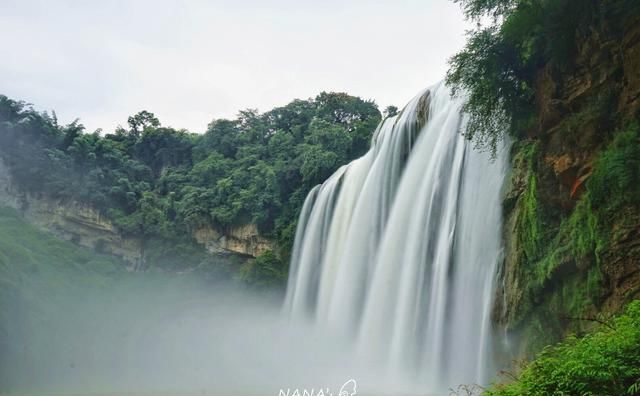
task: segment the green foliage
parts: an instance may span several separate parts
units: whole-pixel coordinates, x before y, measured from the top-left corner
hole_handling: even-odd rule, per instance
[[[548,280],[553,278],[557,269],[562,265],[573,261],[578,268],[587,268],[593,263],[599,264],[600,260],[599,254],[603,249],[606,243],[603,231],[594,212],[591,207],[591,201],[589,195],[585,194],[579,201],[570,216],[561,222],[558,232],[552,240],[544,242],[543,254],[534,261],[535,282],[533,284],[542,288]]]
[[[46,268],[65,268],[71,271],[83,273],[88,272],[107,274],[118,273],[124,270],[124,263],[110,256],[96,254],[90,250],[80,248],[68,242],[64,242],[49,234],[40,231],[35,227],[25,223],[15,210],[0,206],[0,270],[3,276],[0,276],[0,284],[4,285],[0,290],[4,290],[8,283],[13,281],[20,282],[27,279],[13,273],[15,272],[34,273],[39,273],[49,270]],[[63,281],[64,273],[61,278],[55,281]]]
[[[383,112],[384,117],[392,117],[398,114],[399,110],[396,106],[390,105],[391,106],[387,106]]]
[[[511,10],[516,2],[515,0],[453,0],[457,3],[460,3],[467,18],[475,19],[486,16],[490,16],[494,18],[497,18],[504,15]]]
[[[637,1],[631,0],[590,1],[570,0],[456,0],[462,7],[467,17],[477,22],[477,27],[470,32],[465,48],[450,59],[450,69],[447,74],[447,80],[455,93],[463,91],[469,97],[464,109],[470,114],[465,136],[474,141],[478,147],[495,152],[497,145],[507,133],[520,138],[531,129],[535,118],[536,98],[535,86],[540,72],[547,66],[552,73],[570,72],[578,50],[578,38],[586,36],[594,27],[615,16],[619,21],[640,14],[640,7]],[[621,26],[609,26],[608,29],[621,29]]]
[[[249,260],[242,265],[238,274],[239,279],[250,285],[261,287],[268,286],[281,285],[286,276],[286,269],[282,261],[277,257],[273,251],[269,250],[256,257],[254,260]]]
[[[166,236],[168,231],[169,226],[164,206],[166,200],[162,200],[156,195],[148,191],[142,193],[142,197],[137,201],[137,208],[132,214],[116,217],[115,224],[126,234],[144,237],[153,236]]]
[[[513,383],[502,385],[495,385],[484,394],[491,396],[528,395],[637,395],[640,389],[640,301],[634,301],[628,306],[625,314],[604,325],[597,331],[582,338],[570,337],[558,345],[546,347],[534,360],[526,365]]]
[[[524,181],[523,192],[516,204],[517,218],[515,234],[521,250],[519,260],[522,280],[523,304],[518,311],[520,315],[510,324],[515,326],[526,317],[529,324],[534,323],[536,318],[529,315],[533,310],[539,313],[550,311],[566,316],[579,315],[586,309],[596,303],[602,287],[602,277],[599,266],[600,255],[607,243],[607,235],[597,214],[591,206],[590,196],[588,192],[582,196],[571,213],[566,218],[554,219],[547,213],[540,196],[538,163],[540,154],[538,142],[518,142],[514,158],[514,166],[521,173],[520,178]],[[545,345],[546,339],[537,343],[533,340],[530,344]],[[529,339],[534,340],[536,335],[528,334]],[[541,328],[549,325],[544,323]]]
[[[538,177],[536,171],[536,164],[538,152],[538,145],[535,143],[524,143],[519,151],[515,160],[520,165],[516,165],[525,169],[525,174],[526,184],[521,203],[522,213],[518,225],[518,237],[523,248],[525,256],[530,260],[534,260],[539,254],[540,245],[543,238],[543,227],[539,205],[538,190]]]
[[[586,181],[586,189],[567,216],[560,218],[558,226],[550,227],[549,214],[545,213],[538,196],[536,160],[536,145],[532,143],[521,143],[514,159],[516,166],[525,170],[527,183],[518,204],[520,212],[516,235],[522,248],[521,260],[524,279],[525,306],[522,310],[521,320],[537,305],[540,312],[550,311],[563,314],[568,317],[582,314],[586,310],[598,304],[603,291],[603,276],[600,268],[603,263],[603,254],[611,244],[613,223],[624,223],[627,211],[640,206],[640,130],[635,123],[614,134],[612,142],[605,147],[594,162],[592,176]],[[545,307],[540,308],[539,302],[545,294]]]
[[[591,193],[587,193],[581,197],[568,220],[561,225],[561,234],[568,235],[570,242],[569,246],[573,257],[577,259],[583,259],[591,256],[599,261],[600,257],[600,253],[603,249],[605,242],[601,234],[603,232],[599,224],[599,219],[596,217],[597,213],[593,210],[591,202]]]
[[[75,279],[80,278],[93,287],[100,287],[111,279],[124,273],[125,264],[114,257],[99,254],[63,241],[24,222],[15,210],[0,206],[0,351],[4,347],[1,342],[11,324],[7,319],[13,308],[8,302],[39,306],[43,310],[52,309],[60,295],[56,294],[46,295],[39,291],[52,289],[59,291],[73,289],[76,285]],[[1,360],[4,356],[0,352]],[[37,325],[44,326],[43,322]]]
[[[469,34],[466,47],[451,59],[447,80],[455,93],[467,97],[465,109],[469,116],[465,134],[478,147],[495,153],[500,141],[510,134],[515,142],[514,168],[517,196],[505,201],[505,208],[512,209],[515,230],[514,257],[516,276],[511,297],[518,307],[510,311],[509,325],[522,331],[529,344],[539,348],[564,334],[568,328],[581,332],[585,327],[570,319],[600,308],[605,296],[605,281],[601,267],[616,240],[616,229],[631,226],[640,203],[640,144],[637,126],[633,125],[614,135],[612,143],[604,149],[593,164],[593,173],[578,193],[580,198],[571,209],[569,201],[551,202],[563,190],[555,191],[556,183],[543,157],[569,153],[585,157],[595,152],[598,145],[609,140],[611,132],[623,124],[624,116],[617,112],[620,101],[619,75],[609,75],[598,87],[575,98],[568,109],[561,100],[569,90],[568,77],[577,75],[598,63],[615,70],[620,62],[608,59],[602,42],[619,42],[640,15],[640,2],[633,0],[454,0],[477,26]],[[622,394],[627,390],[603,391],[597,388],[541,390],[514,387],[510,394]],[[547,130],[560,114],[561,120],[552,131]],[[625,386],[635,386],[637,376]]]
[[[80,284],[79,280],[89,287],[98,289],[125,272],[123,263],[113,257],[101,255],[60,240],[47,233],[42,232],[22,220],[16,211],[0,206],[0,383],[4,386],[12,381],[9,370],[24,359],[24,355],[36,347],[31,343],[25,346],[24,341],[16,346],[8,340],[23,340],[25,329],[32,328],[48,328],[49,324],[47,320],[55,316],[57,306],[66,292],[72,293]]]
[[[608,216],[615,216],[623,206],[640,204],[640,128],[637,123],[633,123],[624,130],[616,134],[613,141],[601,154],[595,163],[593,173],[587,183],[594,205]]]
[[[156,118],[154,114],[144,110],[128,118],[127,122],[134,133],[138,133],[143,131],[148,128],[156,128],[160,126],[160,121]]]
[[[162,126],[153,113],[143,111],[129,118],[129,129],[118,128],[113,134],[86,133],[77,121],[66,126],[59,126],[55,117],[35,111],[29,106],[0,95],[0,156],[9,167],[15,181],[24,192],[48,195],[55,199],[79,201],[93,205],[110,219],[126,234],[140,237],[145,241],[162,240],[186,243],[177,235],[187,235],[204,225],[222,229],[248,223],[255,223],[262,233],[276,240],[280,249],[276,256],[286,263],[291,248],[296,221],[305,196],[312,187],[322,182],[339,167],[365,152],[381,115],[374,103],[344,94],[323,92],[314,99],[300,100],[262,114],[254,110],[241,111],[235,120],[213,120],[203,136]]]
[[[451,66],[446,78],[454,93],[465,91],[468,98],[464,109],[470,115],[466,131],[466,137],[474,141],[478,147],[495,153],[498,143],[504,138],[504,134],[510,132],[514,135],[521,133],[521,128],[530,122],[533,105],[533,72],[540,62],[537,56],[533,35],[537,32],[536,26],[543,17],[543,12],[537,7],[538,2],[475,0],[460,1],[468,18],[477,19],[488,13],[493,16],[493,23],[487,26],[480,25],[470,33],[465,49],[452,57],[450,61]]]
[[[78,360],[77,349],[79,345],[89,346],[89,353],[95,353],[92,343],[84,343],[77,338],[101,342],[106,333],[102,327],[112,319],[114,331],[129,314],[144,312],[145,318],[156,317],[151,323],[164,324],[167,320],[167,306],[195,298],[199,301],[207,298],[211,285],[222,276],[229,276],[229,269],[238,267],[240,263],[202,254],[202,249],[196,252],[193,245],[182,246],[179,239],[170,244],[160,241],[149,241],[148,254],[162,265],[162,269],[179,265],[175,253],[182,257],[191,249],[189,260],[203,260],[199,267],[188,273],[184,271],[168,275],[164,271],[151,269],[145,273],[127,272],[125,263],[118,259],[62,240],[26,222],[17,211],[0,206],[0,395],[16,394],[18,384],[29,385],[24,391],[30,394],[44,392],[37,381],[38,364],[52,351],[63,351],[57,364],[66,366]],[[122,335],[132,328],[126,325],[113,333],[115,339],[122,340]]]
[[[521,109],[529,108],[527,101],[530,100],[531,90],[529,86],[521,83],[520,79],[516,77],[516,70],[519,66],[516,58],[516,51],[505,43],[500,32],[496,26],[491,26],[478,31],[470,38],[464,51],[457,54],[450,61],[452,66],[447,75],[447,81],[452,87],[453,93],[457,94],[461,91],[466,91],[468,97],[463,109],[470,115],[465,134],[468,139],[473,140],[478,148],[485,149],[495,153],[499,142],[504,138],[504,134],[509,131],[511,119],[511,112]]]

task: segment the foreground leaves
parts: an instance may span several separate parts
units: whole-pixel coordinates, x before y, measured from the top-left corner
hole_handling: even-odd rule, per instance
[[[535,359],[524,367],[516,381],[509,384],[496,385],[484,394],[491,396],[545,395],[640,395],[640,299],[629,304],[625,313],[593,333],[582,338],[570,337],[558,345],[546,347]]]

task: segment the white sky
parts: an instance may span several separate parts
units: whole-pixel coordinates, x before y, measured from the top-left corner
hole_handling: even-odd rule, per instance
[[[401,107],[421,89],[442,79],[447,69],[447,59],[463,46],[467,25],[458,6],[449,0],[210,0],[105,0],[101,1],[61,0],[0,0],[0,94],[33,103],[38,110],[55,110],[62,123],[79,117],[89,132],[99,127],[111,132],[118,124],[125,125],[128,116],[144,109],[155,113],[164,125],[203,133],[211,119],[234,117],[240,109],[257,108],[262,112],[287,103],[293,99],[313,97],[322,91],[339,91],[375,100],[381,109],[391,104]]]

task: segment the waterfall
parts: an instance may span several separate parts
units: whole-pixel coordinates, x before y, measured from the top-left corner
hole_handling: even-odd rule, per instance
[[[427,391],[442,392],[459,384],[485,384],[492,373],[492,340],[490,320],[494,277],[501,252],[500,234],[501,220],[500,193],[506,171],[504,149],[493,159],[476,149],[460,134],[466,123],[462,111],[463,99],[452,98],[448,87],[441,82],[417,95],[397,116],[385,119],[376,130],[368,153],[340,169],[307,197],[297,229],[284,308],[292,318],[302,318],[352,341],[363,361],[378,363],[386,375],[411,381]]]

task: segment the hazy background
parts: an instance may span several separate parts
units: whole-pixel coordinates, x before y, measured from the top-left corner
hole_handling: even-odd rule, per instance
[[[419,90],[443,78],[448,58],[462,46],[466,25],[458,6],[450,0],[323,0],[244,0],[183,1],[171,0],[52,1],[46,0],[1,0],[0,7],[0,93],[34,103],[39,110],[55,110],[61,122],[70,122],[78,116],[90,132],[99,127],[111,132],[118,124],[125,125],[128,116],[144,108],[157,114],[163,125],[203,132],[213,118],[233,117],[239,109],[254,108],[265,111],[294,99],[314,96],[321,91],[343,91],[376,101],[382,107],[392,104],[401,107]]]
[[[382,376],[384,367],[363,360],[345,339],[333,337],[308,323],[290,322],[280,314],[279,299],[274,295],[238,289],[230,285],[209,285],[192,277],[167,277],[160,274],[124,274],[113,283],[103,279],[99,285],[80,274],[74,274],[71,287],[57,288],[49,279],[38,291],[25,287],[7,303],[12,307],[9,321],[3,324],[8,333],[1,339],[7,343],[5,362],[0,368],[5,379],[0,385],[0,394],[22,396],[103,395],[224,396],[279,395],[279,389],[312,388],[329,388],[337,396],[339,387],[350,378],[358,379],[361,389],[374,390],[382,395],[386,389],[411,389],[413,382]],[[40,294],[44,297],[34,302],[33,293]]]

